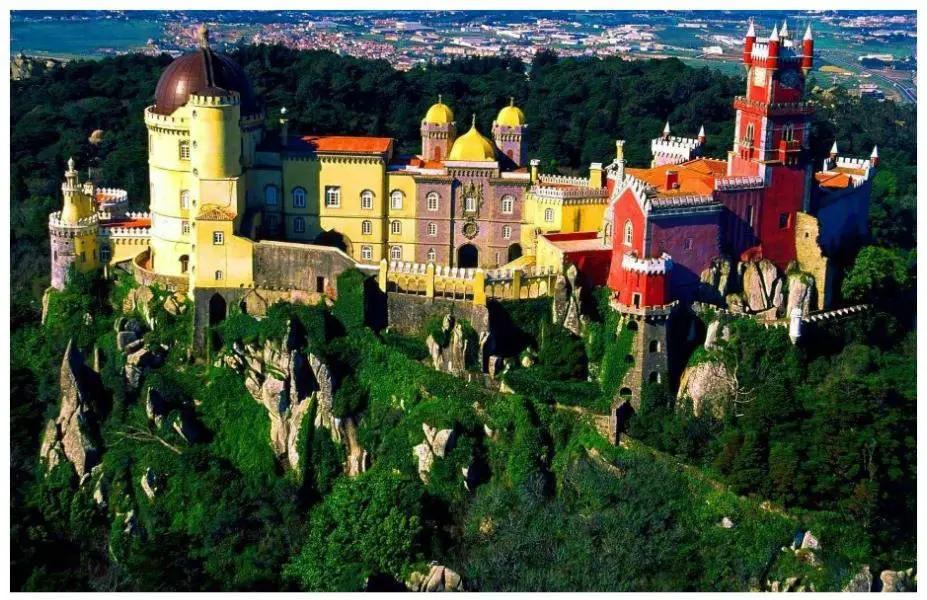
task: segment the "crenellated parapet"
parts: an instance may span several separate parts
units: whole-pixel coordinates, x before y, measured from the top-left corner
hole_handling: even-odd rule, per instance
[[[763,177],[734,176],[720,177],[714,180],[715,191],[733,191],[753,189],[761,189],[765,187],[765,181]]]
[[[639,273],[646,275],[664,275],[673,269],[673,261],[669,254],[664,252],[660,257],[648,258],[638,257],[629,252],[624,255],[622,259],[622,268],[628,271]]]

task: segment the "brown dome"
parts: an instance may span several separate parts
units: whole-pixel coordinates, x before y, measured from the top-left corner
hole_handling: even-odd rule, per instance
[[[186,104],[191,94],[206,95],[223,95],[233,90],[240,94],[242,116],[258,113],[258,107],[254,97],[249,78],[242,68],[228,57],[212,51],[208,44],[208,40],[203,28],[199,49],[185,54],[174,60],[163,72],[156,87],[154,112],[167,115]]]

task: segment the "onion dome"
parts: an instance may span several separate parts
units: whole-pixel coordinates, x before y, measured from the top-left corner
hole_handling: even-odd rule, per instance
[[[496,123],[501,126],[514,127],[523,126],[526,122],[525,116],[522,110],[514,105],[514,98],[510,98],[510,104],[499,111],[496,119]]]
[[[494,145],[477,130],[474,115],[471,128],[468,132],[457,138],[447,158],[450,161],[479,161],[484,162],[496,160],[496,153]]]
[[[208,30],[202,25],[199,30],[199,49],[185,54],[174,60],[163,72],[156,86],[154,112],[167,115],[186,104],[191,94],[210,96],[227,95],[230,91],[238,92],[240,96],[242,115],[252,115],[259,112],[249,78],[241,67],[229,58],[213,51],[209,45]]]
[[[438,102],[430,107],[425,116],[424,123],[429,124],[445,125],[454,122],[454,117],[453,113],[449,107],[443,103],[441,94],[438,97]]]

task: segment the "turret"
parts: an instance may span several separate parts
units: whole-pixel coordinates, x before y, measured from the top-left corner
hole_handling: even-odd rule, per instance
[[[615,163],[616,167],[615,171],[616,181],[616,187],[620,186],[624,179],[626,162],[623,148],[625,144],[625,140],[616,140],[616,159]]]
[[[878,148],[876,144],[873,148],[872,152],[870,156],[870,163],[871,167],[875,168],[878,164],[879,160]]]
[[[62,290],[66,284],[68,271],[72,266],[78,270],[84,272],[94,269],[98,266],[97,238],[99,221],[93,196],[93,187],[88,194],[84,186],[80,184],[74,160],[70,158],[62,187],[63,209],[49,215],[49,232],[51,251],[51,285],[56,289]]]
[[[670,127],[670,123],[667,121],[664,128],[662,132],[662,135],[663,139],[667,139],[670,137],[671,131]]]
[[[782,27],[779,32],[779,36],[781,40],[785,40],[790,38],[790,34],[788,28],[787,21],[784,20]]]
[[[746,69],[748,70],[752,64],[752,52],[756,37],[753,21],[750,19],[748,30],[745,37],[743,55],[743,61]]]
[[[538,181],[538,176],[540,161],[539,159],[531,159],[529,165],[530,182],[535,185]]]
[[[809,23],[805,32],[802,43],[802,57],[801,66],[803,73],[807,76],[811,70],[813,65],[813,50],[814,44],[811,24]]]
[[[698,139],[699,143],[704,144],[706,140],[706,136],[705,132],[704,127],[702,124],[699,131],[697,137],[697,141]]]
[[[775,25],[768,41],[768,61],[767,65],[769,69],[774,69],[778,67],[778,59],[780,38],[778,30]]]

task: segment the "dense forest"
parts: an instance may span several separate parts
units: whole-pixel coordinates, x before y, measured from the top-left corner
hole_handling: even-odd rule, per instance
[[[11,148],[11,388],[12,588],[19,590],[391,590],[435,561],[457,571],[469,590],[766,590],[767,582],[796,577],[819,590],[840,590],[864,563],[874,571],[914,567],[916,498],[914,281],[916,108],[853,98],[838,90],[814,90],[813,152],[819,161],[836,138],[842,154],[865,157],[877,142],[882,158],[873,191],[870,244],[846,257],[838,302],[874,304],[869,317],[824,328],[813,345],[792,346],[784,332],[739,322],[711,359],[737,366],[753,392],[749,404],[720,418],[681,412],[666,388],[651,386],[624,446],[610,446],[596,430],[594,417],[607,409],[623,370],[629,337],[619,334],[600,294],[583,338],[550,323],[550,301],[499,306],[511,325],[512,356],[532,355],[534,366],[513,369],[505,381],[516,393],[502,395],[431,369],[423,338],[369,330],[358,294],[343,295],[332,308],[276,306],[262,321],[237,313],[216,330],[215,356],[226,356],[236,344],[278,340],[295,322],[308,332],[304,348],[330,364],[337,383],[333,413],[358,422],[357,440],[372,456],[371,469],[353,478],[341,472],[346,449],[312,426],[299,442],[305,456],[295,473],[284,469],[270,447],[268,414],[248,393],[240,375],[221,363],[191,363],[186,356],[190,312],[165,313],[159,294],[145,306],[128,307],[132,281],[75,277],[67,290],[50,298],[45,326],[39,324],[42,293],[48,284],[47,214],[58,205],[61,173],[69,155],[106,185],[124,187],[137,208],[147,206],[146,135],[141,115],[169,58],[133,56],[73,62],[12,83]],[[529,67],[508,57],[459,61],[401,73],[380,62],[265,46],[241,46],[231,53],[245,67],[267,108],[270,128],[285,105],[298,132],[394,135],[402,152],[417,151],[420,118],[440,92],[462,123],[473,113],[484,132],[511,95],[525,109],[531,128],[530,152],[549,171],[571,172],[613,156],[615,138],[626,138],[630,164],[647,163],[650,141],[668,119],[680,135],[706,128],[710,155],[724,156],[733,133],[731,101],[744,82],[676,61],[566,60],[542,52]],[[87,358],[99,352],[100,443],[112,501],[100,505],[66,461],[49,471],[37,460],[44,423],[58,414],[59,372],[69,339]],[[167,343],[173,348],[137,391],[126,389],[115,328],[126,319],[158,324],[144,335],[149,347]],[[204,433],[194,442],[147,417],[143,399],[152,388],[189,413]],[[435,463],[427,482],[417,473],[412,449],[422,440],[422,424],[455,431],[458,445]],[[806,528],[822,541],[816,557],[779,550]],[[138,485],[150,468],[166,477],[151,502]],[[121,520],[132,505],[138,528]],[[480,475],[462,485],[461,468]],[[440,322],[424,329],[439,337]]]

